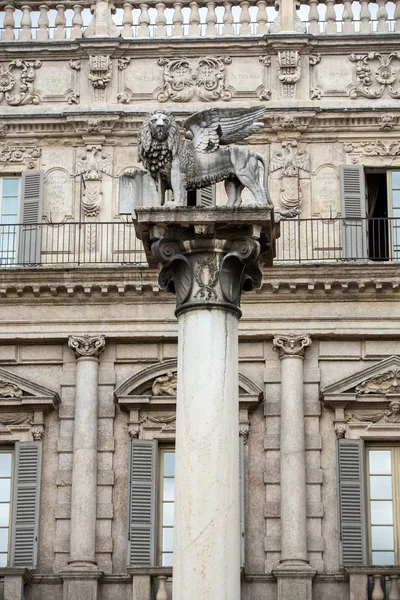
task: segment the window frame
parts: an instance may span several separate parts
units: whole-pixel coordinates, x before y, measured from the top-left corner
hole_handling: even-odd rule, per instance
[[[169,567],[174,565],[163,565],[163,515],[164,493],[164,456],[166,452],[175,453],[175,445],[170,443],[168,444],[158,445],[158,475],[157,479],[158,489],[158,494],[157,498],[158,502],[157,512],[156,535],[156,563],[159,567],[163,566]],[[175,486],[174,489],[174,498],[173,503],[175,507]],[[175,474],[173,480],[175,481]]]
[[[15,172],[11,173],[1,173],[0,176],[0,252],[0,266],[2,267],[14,265],[18,262],[19,235],[19,227],[15,227],[20,223],[22,207],[22,173]],[[4,181],[7,179],[14,179],[18,180],[17,209],[15,222],[11,223],[3,223],[3,211],[4,189]],[[14,244],[12,252],[13,256],[11,261],[7,255],[3,258],[2,241],[4,233],[8,235],[13,234],[14,236]],[[5,231],[4,229],[7,224],[10,228],[14,225],[15,232]],[[8,253],[11,251],[7,249],[3,252]]]
[[[11,446],[0,446],[0,454],[10,454],[11,456],[10,483],[9,509],[8,524],[8,533],[7,556],[7,564],[3,568],[10,566],[11,554],[12,540],[13,530],[12,526],[13,516],[14,494],[15,472],[15,447]],[[0,477],[0,480],[7,479],[4,477]],[[0,529],[4,529],[3,525]]]
[[[367,505],[367,550],[369,563],[373,566],[372,553],[372,534],[371,511],[370,482],[369,483],[370,471],[370,465],[369,450],[392,450],[391,461],[392,493],[393,511],[393,526],[394,548],[394,565],[398,565],[400,561],[400,442],[370,442],[366,441],[365,446],[365,489]],[[375,566],[382,566],[378,564]]]

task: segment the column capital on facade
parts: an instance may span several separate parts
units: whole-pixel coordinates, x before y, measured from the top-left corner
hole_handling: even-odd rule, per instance
[[[91,357],[98,358],[100,354],[104,349],[105,345],[105,338],[103,335],[95,336],[86,335],[82,336],[70,336],[68,340],[68,344],[71,349],[75,352],[77,359],[85,357]]]
[[[296,335],[292,335],[276,335],[273,339],[273,350],[277,352],[280,359],[288,357],[297,357],[304,358],[305,350],[312,342],[309,334]]]
[[[160,288],[176,294],[177,307],[176,312],[177,316],[184,311],[201,308],[222,308],[230,310],[240,316],[241,312],[239,308],[241,291],[249,291],[261,286],[262,276],[259,260],[271,265],[274,252],[275,233],[272,209],[267,206],[261,207],[243,207],[236,209],[223,207],[201,208],[167,208],[137,209],[135,227],[138,236],[143,242],[150,265],[162,264],[159,279]]]

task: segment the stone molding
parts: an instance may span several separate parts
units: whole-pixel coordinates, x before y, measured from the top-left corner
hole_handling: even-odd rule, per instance
[[[280,359],[291,357],[295,357],[304,358],[306,348],[312,344],[309,334],[299,335],[300,336],[290,335],[278,335],[273,338],[273,350],[277,352]]]
[[[68,341],[68,344],[73,351],[75,352],[77,359],[83,358],[92,357],[98,358],[100,354],[104,349],[105,345],[105,339],[104,335],[96,336],[85,335],[81,337],[75,336],[71,336]]]

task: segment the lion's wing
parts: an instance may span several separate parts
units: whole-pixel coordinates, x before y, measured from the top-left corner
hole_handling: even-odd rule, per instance
[[[225,109],[214,108],[196,113],[186,120],[184,124],[189,133],[185,136],[192,140],[192,142],[196,151],[207,153],[214,152],[219,146],[242,141],[250,135],[258,132],[263,125],[263,123],[255,121],[265,112],[265,107],[252,107],[250,108],[241,108]]]

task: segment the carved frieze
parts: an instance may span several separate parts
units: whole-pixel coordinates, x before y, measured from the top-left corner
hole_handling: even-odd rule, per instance
[[[380,130],[392,130],[398,122],[398,118],[392,114],[386,114],[379,117],[377,117],[377,124]]]
[[[37,104],[41,101],[34,89],[34,83],[36,74],[35,70],[41,67],[42,63],[38,60],[34,61],[28,61],[17,59],[12,61],[7,65],[4,63],[0,63],[0,103],[5,99],[6,103],[11,106],[17,106],[29,104]]]
[[[389,408],[386,410],[382,410],[355,412],[350,413],[347,418],[348,422],[356,421],[365,422],[370,422],[375,423],[383,419],[388,423],[400,423],[400,401],[393,401],[389,403]]]
[[[400,52],[393,52],[387,55],[384,55],[378,52],[370,52],[366,54],[351,54],[348,59],[356,65],[356,86],[350,93],[350,98],[355,98],[362,96],[371,99],[381,98],[386,90],[391,98],[400,98]]]
[[[311,345],[311,337],[307,334],[297,336],[293,335],[278,335],[274,337],[273,342],[273,350],[276,351],[281,359],[290,356],[298,356],[303,358],[305,353],[306,348]]]
[[[171,431],[175,431],[176,427],[175,426],[176,418],[176,414],[170,415],[154,415],[148,414],[141,418],[141,424],[146,425],[152,428],[157,427],[160,431],[160,433],[166,431],[170,430]]]
[[[156,378],[152,385],[152,395],[157,396],[161,396],[165,395],[176,396],[177,392],[177,372],[168,372],[167,374]]]
[[[366,394],[370,393],[377,394],[400,394],[400,369],[396,370],[389,370],[364,381],[355,388],[356,394]]]
[[[106,88],[110,82],[112,77],[112,64],[111,57],[107,55],[89,55],[89,79],[94,89],[94,97],[95,101],[104,101]]]
[[[225,85],[225,66],[231,64],[232,60],[229,56],[221,57],[204,56],[198,59],[190,59],[185,57],[169,58],[160,57],[158,61],[159,66],[164,67],[163,76],[163,85],[161,93],[157,96],[160,102],[165,102],[169,100],[176,102],[188,102],[196,98],[202,101],[207,102],[218,100],[230,100],[232,96],[232,91]]]
[[[279,51],[277,59],[277,72],[278,78],[281,82],[282,86],[282,94],[286,99],[294,98],[296,93],[296,84],[299,80],[302,72],[301,67],[301,59],[298,51],[292,50],[287,50],[283,51]]]
[[[21,146],[10,146],[6,144],[2,144],[0,147],[0,163],[25,163],[28,168],[34,168],[37,164],[37,160],[41,155],[41,148],[28,148]]]
[[[366,156],[371,156],[375,157],[380,156],[400,156],[400,140],[396,140],[391,142],[385,143],[379,140],[373,140],[369,141],[357,142],[344,143],[344,151],[349,154],[356,154]]]
[[[97,336],[83,335],[85,336],[71,336],[68,341],[68,344],[75,353],[77,358],[84,357],[98,357],[100,353],[104,350],[105,344],[105,338],[103,335]]]

